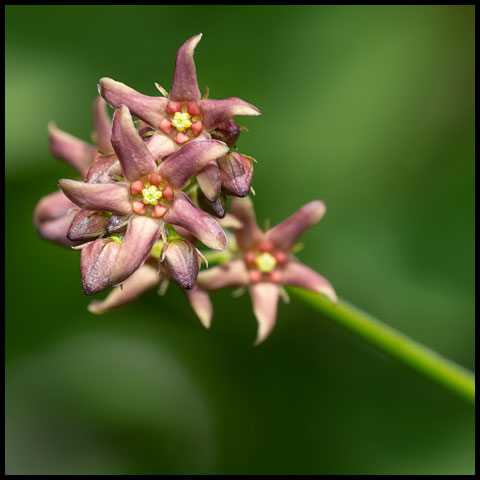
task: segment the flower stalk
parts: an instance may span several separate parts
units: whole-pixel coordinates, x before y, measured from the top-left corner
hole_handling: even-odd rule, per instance
[[[331,320],[357,335],[381,351],[441,385],[473,404],[475,403],[475,377],[472,372],[443,357],[439,354],[413,340],[341,299],[335,305],[326,297],[298,287],[286,287],[293,297],[307,304]]]

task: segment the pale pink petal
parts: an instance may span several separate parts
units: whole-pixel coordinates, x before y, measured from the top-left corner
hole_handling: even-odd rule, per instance
[[[143,265],[149,254],[154,244],[160,237],[163,221],[144,216],[133,215],[130,218],[125,236],[121,245],[120,250],[110,276],[111,285],[118,285],[122,283],[134,272]]]
[[[46,221],[38,225],[37,228],[39,235],[43,238],[59,245],[69,247],[78,245],[79,241],[72,241],[68,239],[66,235],[68,230],[75,215],[76,211],[73,211],[60,217]]]
[[[242,251],[246,251],[255,246],[264,238],[264,234],[257,225],[253,204],[250,197],[241,198],[233,197],[231,204],[231,213],[242,223],[243,227],[240,229],[235,230],[235,235],[239,246]]]
[[[109,78],[102,78],[98,86],[100,95],[114,108],[118,108],[123,104],[127,106],[133,115],[144,121],[153,127],[158,128],[161,122],[166,117],[166,107],[169,100],[162,97],[153,97],[141,94],[124,84],[113,80]]]
[[[194,175],[210,162],[224,155],[228,150],[228,146],[224,143],[217,140],[202,140],[188,143],[161,163],[159,168],[159,172],[169,183],[175,189],[182,189],[193,174]]]
[[[129,196],[128,187],[125,183],[106,183],[100,184],[92,183],[88,183],[67,179],[60,179],[59,186],[63,192],[71,201],[84,210],[92,210],[104,212],[109,212],[121,215],[126,215],[132,213],[132,209]]]
[[[276,226],[271,229],[266,233],[267,239],[273,242],[275,246],[285,251],[289,251],[297,241],[300,236],[309,228],[320,221],[326,211],[325,204],[320,201],[312,201],[305,205],[292,215]]]
[[[211,321],[213,314],[213,309],[208,293],[199,288],[200,287],[195,286],[192,290],[185,290],[186,295],[189,301],[192,308],[206,329],[210,327]]]
[[[48,127],[49,129],[49,147],[52,154],[57,158],[65,162],[73,167],[84,177],[97,153],[96,149],[91,145],[71,135],[56,128],[57,127],[51,122]]]
[[[203,289],[209,291],[217,290],[233,286],[246,286],[249,282],[249,275],[243,259],[233,259],[226,263],[201,271],[198,276],[197,283],[198,286]]]
[[[287,262],[282,273],[283,277],[282,283],[286,285],[301,287],[327,296],[332,302],[336,303],[337,299],[335,291],[329,281],[319,274],[302,263],[295,260],[291,260]]]
[[[124,104],[114,112],[111,140],[114,149],[121,164],[124,177],[131,182],[141,178],[143,176],[156,170],[156,164],[149,150],[135,128],[132,117],[128,108]]]
[[[204,99],[199,102],[199,107],[202,114],[202,119],[203,125],[206,130],[213,130],[224,122],[231,119],[236,115],[241,115],[256,116],[262,114],[257,108],[241,99],[239,98],[233,97],[221,100],[209,99]]]
[[[161,274],[158,274],[156,269],[150,265],[144,265],[135,272],[119,287],[115,287],[103,301],[94,300],[88,305],[88,309],[91,313],[100,314],[104,313],[110,310],[124,305],[134,300],[147,290],[154,287],[162,278]]]
[[[207,199],[213,202],[217,199],[220,192],[222,186],[220,178],[220,173],[219,168],[216,161],[212,160],[205,166],[201,170],[196,173],[196,179],[199,186],[203,193]]]
[[[211,216],[202,211],[197,207],[193,203],[184,192],[178,192],[175,196],[174,201],[164,217],[165,222],[185,228],[209,248],[216,250],[222,250],[226,248],[227,240],[225,234],[216,220]]]
[[[264,341],[269,335],[275,326],[279,292],[279,286],[275,284],[267,282],[261,282],[250,286],[250,292],[252,300],[254,313],[258,323],[257,337],[255,343],[257,345]]]
[[[218,220],[218,221],[222,228],[239,229],[243,227],[243,223],[236,217],[232,214],[226,213],[226,215],[222,218]]]
[[[43,223],[47,221],[63,217],[68,213],[71,208],[76,208],[76,205],[69,200],[62,191],[57,191],[42,197],[35,207],[34,216],[34,224],[38,227]]]
[[[173,101],[196,101],[200,99],[201,95],[198,87],[195,64],[193,57],[195,48],[201,39],[203,34],[198,34],[185,42],[178,51],[177,55],[173,81],[170,93],[170,99]]]
[[[91,166],[86,177],[86,183],[107,183],[113,181],[114,178],[122,175],[122,170],[121,165],[116,155],[100,156],[102,155],[96,157]]]
[[[93,111],[94,109],[94,115],[95,135],[96,143],[100,152],[105,153],[111,153],[114,151],[110,141],[111,127],[111,121],[106,108],[107,104],[103,98],[99,96],[94,102]]]
[[[166,157],[177,151],[180,147],[173,139],[166,135],[161,131],[157,131],[151,135],[144,138],[145,145],[146,145],[155,161],[157,161]]]

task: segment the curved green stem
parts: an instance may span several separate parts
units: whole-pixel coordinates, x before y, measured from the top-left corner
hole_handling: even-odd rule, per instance
[[[330,319],[348,329],[373,345],[380,350],[422,374],[442,385],[473,404],[475,400],[475,379],[474,374],[426,347],[412,340],[403,334],[384,324],[376,319],[341,300],[335,305],[325,297],[304,289],[292,287],[286,289],[297,298],[305,302]]]

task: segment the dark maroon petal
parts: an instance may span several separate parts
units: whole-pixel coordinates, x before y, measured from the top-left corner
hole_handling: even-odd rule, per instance
[[[110,274],[115,264],[115,261],[120,249],[120,244],[110,239],[101,238],[87,244],[82,248],[81,253],[80,265],[83,291],[87,295],[93,295],[111,286],[110,278]]]
[[[57,158],[67,163],[72,166],[84,177],[97,153],[96,149],[87,143],[71,135],[56,128],[55,124],[51,123],[49,125],[49,147],[52,154]]]
[[[163,260],[160,265],[164,273],[181,287],[190,291],[195,285],[199,269],[199,261],[197,252],[193,244],[186,240],[174,239],[166,244],[162,253]]]
[[[103,301],[93,300],[88,306],[89,312],[97,314],[105,313],[110,310],[124,305],[134,300],[145,291],[155,286],[161,279],[161,275],[157,273],[156,269],[149,265],[144,265],[135,272],[119,287],[115,287],[109,295]]]
[[[209,291],[217,290],[234,286],[246,286],[249,282],[248,272],[244,262],[242,259],[233,259],[227,263],[204,270],[199,273],[197,281],[198,286],[203,289]]]
[[[171,101],[198,101],[201,97],[197,81],[196,70],[193,56],[195,47],[202,38],[202,34],[198,34],[185,42],[180,48],[177,53],[174,75],[170,97]]]
[[[95,136],[96,143],[100,152],[105,153],[111,153],[114,151],[110,141],[111,127],[111,121],[106,108],[107,104],[103,98],[99,96],[94,102],[94,108],[93,106],[94,114]]]
[[[221,189],[220,171],[216,161],[212,160],[205,166],[201,170],[197,172],[196,177],[197,182],[200,188],[207,199],[213,202],[217,199]]]
[[[197,199],[199,207],[204,211],[214,216],[218,219],[224,218],[226,213],[226,200],[224,195],[222,193],[215,201],[211,201],[199,190],[197,194]]]
[[[227,194],[239,197],[243,197],[248,196],[250,192],[250,188],[253,176],[253,164],[248,158],[235,152],[233,152],[217,160],[220,171],[221,181],[223,189]]]
[[[282,283],[286,285],[301,287],[327,296],[332,302],[336,303],[337,299],[334,288],[333,287],[328,280],[316,272],[300,262],[295,260],[290,260],[286,265],[283,271],[283,279]]]
[[[126,215],[132,213],[128,187],[125,183],[105,183],[103,184],[89,183],[66,179],[60,179],[59,185],[65,195],[78,206],[85,210],[92,210],[104,212],[109,212],[121,215]]]
[[[192,290],[185,290],[185,292],[192,308],[202,323],[206,328],[209,328],[211,323],[211,319],[213,315],[213,308],[211,303],[209,297],[208,293],[195,286]]]
[[[131,182],[139,179],[143,176],[156,171],[156,164],[149,150],[135,128],[132,117],[128,108],[124,104],[114,112],[111,140],[114,149],[121,164],[124,177]]]
[[[265,235],[260,229],[257,224],[252,201],[249,197],[241,198],[233,197],[231,204],[231,213],[242,223],[243,227],[234,231],[240,250],[247,251],[255,246],[264,239]]]
[[[207,130],[212,130],[216,128],[224,122],[231,119],[236,115],[243,115],[256,116],[262,114],[257,108],[241,99],[236,97],[232,97],[220,100],[210,99],[204,99],[199,102],[199,106],[202,116],[203,127]]]
[[[165,222],[185,228],[208,247],[214,250],[222,250],[226,248],[227,242],[225,234],[216,220],[211,216],[197,208],[184,192],[177,192],[171,206],[163,217]]]
[[[93,162],[86,177],[86,183],[106,183],[111,182],[114,178],[122,175],[121,165],[116,155],[110,155],[106,156],[98,156]]]
[[[162,162],[159,168],[159,172],[170,184],[175,189],[182,189],[191,177],[198,172],[211,161],[220,157],[228,151],[227,145],[222,142],[215,140],[202,140],[200,141],[193,141],[185,145]]]
[[[231,148],[234,148],[237,141],[241,133],[241,129],[237,123],[234,119],[230,119],[225,121],[218,125],[216,129],[212,133],[212,138],[223,141]]]
[[[113,286],[118,285],[125,281],[130,275],[143,265],[149,254],[154,244],[161,235],[162,221],[153,219],[152,217],[140,216],[133,214],[130,218],[125,236],[114,267],[111,273],[110,279]]]
[[[252,300],[254,313],[258,323],[257,337],[255,343],[257,345],[264,341],[272,331],[275,325],[279,293],[279,286],[275,284],[266,282],[261,282],[250,286],[250,292]]]
[[[166,117],[166,107],[169,100],[162,97],[153,97],[141,94],[124,84],[113,80],[109,78],[102,78],[98,86],[100,95],[114,108],[118,108],[122,105],[126,105],[133,115],[144,121],[153,127],[158,128],[161,122]]]
[[[67,233],[67,238],[72,241],[84,241],[91,240],[98,237],[104,233],[107,219],[105,214],[98,212],[86,210],[79,210],[76,214],[73,219],[70,227]]]
[[[268,231],[266,234],[268,240],[272,241],[277,247],[285,251],[289,251],[297,241],[302,234],[309,228],[320,221],[324,214],[326,209],[324,203],[320,201],[312,201],[305,205],[292,215],[282,222]]]

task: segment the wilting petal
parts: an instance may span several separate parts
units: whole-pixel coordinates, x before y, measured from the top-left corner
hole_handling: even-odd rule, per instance
[[[63,217],[68,213],[71,208],[75,208],[77,206],[69,200],[61,191],[57,191],[42,197],[35,207],[34,216],[34,223],[38,228],[43,222]]]
[[[78,206],[85,210],[92,210],[105,212],[109,212],[121,215],[126,215],[132,213],[131,203],[129,199],[128,186],[124,183],[106,183],[102,184],[88,183],[67,179],[60,179],[59,186],[67,197]]]
[[[289,251],[293,246],[301,235],[310,227],[319,222],[323,216],[326,210],[325,204],[320,201],[312,201],[302,207],[295,213],[279,224],[271,229],[266,233],[267,239],[271,241],[279,248],[285,251]]]
[[[275,326],[278,300],[279,294],[279,286],[275,284],[267,282],[261,282],[250,286],[250,292],[252,300],[254,313],[258,323],[257,337],[255,343],[257,345],[265,340],[271,332]]]
[[[154,172],[156,168],[156,164],[149,150],[135,128],[132,117],[128,108],[124,104],[114,112],[111,140],[113,147],[122,166],[122,170],[126,179],[132,182],[149,173]]]
[[[113,149],[110,141],[111,127],[111,121],[107,111],[105,100],[101,97],[98,97],[94,102],[93,108],[94,112],[95,138],[99,151],[103,153],[112,153]]]
[[[166,117],[166,106],[169,100],[162,97],[153,97],[141,94],[124,84],[113,80],[109,78],[102,78],[98,86],[100,95],[114,108],[118,108],[123,104],[129,107],[131,113],[153,127],[158,128],[161,122]]]
[[[205,196],[200,189],[197,193],[197,200],[200,208],[204,211],[214,216],[218,219],[220,219],[224,217],[226,213],[226,201],[225,197],[222,193],[216,200],[212,201],[205,197]]]
[[[199,269],[199,259],[194,245],[187,240],[176,239],[167,243],[162,253],[163,260],[160,264],[162,269],[166,275],[174,281],[181,287],[188,290],[192,289],[195,285]]]
[[[110,274],[115,264],[115,261],[120,249],[120,244],[110,239],[101,238],[85,245],[81,251],[80,267],[81,271],[82,285],[83,290],[86,295],[92,295],[103,290],[111,285],[110,278]]]
[[[221,181],[223,189],[227,194],[240,197],[244,197],[250,194],[250,188],[253,176],[253,164],[248,158],[235,152],[231,153],[217,160],[220,171]]]
[[[115,176],[121,176],[122,172],[121,165],[116,155],[110,155],[106,156],[98,156],[93,162],[90,168],[86,177],[86,183],[107,183],[112,181]]]
[[[164,158],[170,155],[179,149],[181,147],[173,139],[166,135],[161,131],[157,131],[144,139],[145,144],[150,152],[154,160],[156,161],[160,158]]]
[[[248,272],[244,262],[242,259],[234,259],[226,263],[204,270],[199,273],[197,281],[197,285],[201,288],[208,291],[217,290],[233,286],[246,286],[249,282]]]
[[[212,160],[196,174],[196,179],[199,186],[206,198],[212,202],[216,200],[220,192],[221,186],[220,173],[219,168],[216,161]]]
[[[209,328],[211,323],[211,319],[213,315],[213,309],[208,293],[199,288],[200,287],[195,286],[192,290],[186,290],[185,292],[192,308],[202,323],[206,328]]]
[[[175,189],[182,189],[185,185],[191,176],[195,174],[211,161],[220,157],[228,151],[228,146],[224,143],[217,140],[202,140],[188,143],[161,163],[159,170],[160,175],[167,179],[171,186]]]
[[[173,81],[170,93],[170,99],[173,101],[195,101],[199,100],[201,96],[197,81],[196,70],[193,56],[195,47],[202,38],[202,34],[200,33],[186,41],[180,48],[177,54]]]
[[[157,284],[162,279],[161,275],[157,273],[156,269],[150,265],[143,265],[124,282],[121,287],[115,287],[109,295],[102,301],[94,300],[88,305],[88,309],[91,313],[100,314],[110,310],[124,305],[132,301],[144,292]]]
[[[301,287],[327,296],[332,302],[336,303],[337,299],[333,286],[322,276],[302,263],[295,260],[289,260],[287,263],[283,271],[283,279],[282,283],[286,285]]]
[[[86,210],[81,210],[76,213],[73,219],[70,227],[67,233],[67,239],[74,241],[84,241],[93,239],[103,234],[105,230],[107,219],[103,213]]]
[[[110,277],[111,285],[118,285],[123,282],[145,262],[154,244],[161,235],[162,221],[153,219],[151,217],[132,215],[129,221],[126,233]]]
[[[241,198],[233,197],[231,204],[231,212],[244,226],[240,229],[235,230],[235,234],[239,246],[242,251],[248,250],[260,242],[264,238],[264,234],[257,225],[253,204],[249,197]]]
[[[49,125],[49,147],[52,154],[57,158],[71,165],[83,176],[85,176],[86,172],[97,154],[96,149],[87,143],[71,135],[56,128],[55,124],[51,123]]]
[[[178,192],[175,196],[173,203],[163,218],[165,222],[185,228],[194,235],[194,236],[208,247],[214,250],[222,250],[226,247],[227,241],[225,234],[216,220],[211,216],[202,211],[197,207],[193,203],[184,192]]]
[[[231,119],[236,115],[243,115],[256,116],[262,114],[257,108],[241,99],[236,97],[219,100],[209,99],[204,99],[199,102],[199,107],[202,114],[202,119],[203,125],[206,130],[212,130],[214,129],[224,122]]]

